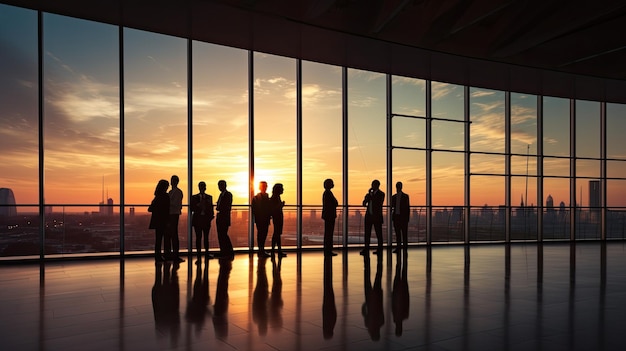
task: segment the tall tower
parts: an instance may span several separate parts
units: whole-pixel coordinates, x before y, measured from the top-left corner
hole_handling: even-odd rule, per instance
[[[15,198],[13,192],[10,188],[0,188],[0,206],[0,216],[15,216],[17,215]]]

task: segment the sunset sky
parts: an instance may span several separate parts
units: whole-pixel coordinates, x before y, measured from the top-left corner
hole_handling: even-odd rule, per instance
[[[195,193],[197,181],[207,181],[208,193],[218,195],[217,180],[226,179],[237,204],[248,204],[249,174],[249,130],[248,51],[199,42],[193,42],[192,164],[188,165],[187,40],[131,29],[124,29],[124,139],[120,145],[120,96],[118,27],[49,14],[44,14],[44,124],[45,202],[55,204],[98,204],[107,195],[120,203],[120,150],[124,155],[125,203],[130,204],[149,204],[157,181],[178,174],[187,199],[190,165]],[[381,180],[383,190],[401,180],[414,205],[425,205],[426,153],[418,148],[426,148],[426,120],[396,116],[392,121],[392,144],[401,147],[393,150],[393,179],[386,178],[386,75],[377,73],[348,69],[348,199],[350,205],[359,205],[373,178]],[[0,187],[12,188],[18,204],[38,204],[38,100],[36,12],[0,5],[0,137]],[[284,183],[286,204],[296,204],[296,108],[296,60],[254,52],[254,145],[254,191],[259,180]],[[327,178],[335,179],[335,194],[342,203],[342,68],[310,62],[302,62],[303,160],[303,205],[321,205],[322,183]],[[432,117],[445,119],[432,121],[433,206],[463,205],[464,154],[464,135],[462,86],[432,82]],[[512,93],[511,98],[512,205],[518,205],[527,192],[528,204],[537,204],[537,97]],[[505,92],[470,88],[470,151],[505,154]],[[570,129],[569,99],[544,98],[544,156],[544,175],[569,177]],[[587,204],[588,180],[600,175],[600,143],[600,102],[577,101],[576,106],[576,155],[587,158],[576,162],[579,179],[576,187],[582,190],[583,206]],[[471,153],[471,206],[504,204],[505,164],[504,155]],[[392,112],[403,115],[426,116],[425,80],[393,77]],[[607,109],[607,157],[625,159],[626,107],[610,104]],[[569,179],[545,178],[544,195],[569,204]],[[626,180],[610,180],[608,206],[626,206]],[[626,177],[625,162],[608,161],[608,177]]]

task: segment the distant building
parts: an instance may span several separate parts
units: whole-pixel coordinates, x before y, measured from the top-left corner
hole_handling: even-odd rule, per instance
[[[601,184],[600,180],[590,180],[589,183],[589,207],[592,208],[596,208],[601,207]]]
[[[113,200],[112,198],[108,198],[106,204],[103,201],[99,203],[99,214],[101,215],[112,216],[113,214]]]
[[[550,213],[554,212],[554,201],[552,196],[550,195],[548,195],[546,202],[546,208],[548,213]]]
[[[15,198],[13,192],[10,188],[0,188],[0,216],[15,216],[17,215]]]

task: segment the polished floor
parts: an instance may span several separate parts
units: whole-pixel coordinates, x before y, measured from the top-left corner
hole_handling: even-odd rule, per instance
[[[405,253],[361,256],[357,250],[347,250],[332,258],[325,258],[321,252],[290,253],[285,259],[259,259],[255,255],[237,254],[234,260],[188,260],[179,265],[157,264],[150,258],[95,260],[38,264],[0,264],[0,350],[426,350],[624,350],[626,319],[626,242],[568,244],[570,243],[420,247],[410,248]]]

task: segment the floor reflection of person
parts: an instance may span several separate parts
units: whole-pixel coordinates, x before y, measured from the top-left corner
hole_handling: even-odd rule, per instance
[[[209,313],[210,298],[209,293],[209,282],[208,265],[206,261],[203,270],[201,262],[196,267],[196,276],[194,281],[191,299],[188,300],[185,315],[186,320],[196,326],[196,331],[200,332],[205,322],[206,317]]]
[[[395,333],[397,336],[401,336],[403,331],[403,321],[409,318],[409,304],[410,299],[409,294],[409,290],[407,278],[407,262],[408,254],[406,250],[397,253],[396,269],[393,283],[392,300],[392,308],[393,318],[395,325]]]
[[[279,255],[276,259],[273,255],[271,259],[272,265],[272,274],[273,280],[269,304],[269,316],[270,326],[273,328],[282,328],[283,324],[282,309],[284,304],[282,294],[282,289],[283,285],[281,275],[282,259]]]
[[[177,273],[179,266],[177,262],[173,264],[169,262],[163,263],[157,262],[155,266],[155,282],[152,291],[152,300],[155,323],[155,327],[158,331],[158,335],[165,335],[170,337],[170,346],[177,346],[180,333],[179,294],[180,296],[178,277]]]
[[[365,301],[362,306],[362,313],[365,325],[372,340],[376,341],[380,340],[380,330],[384,322],[383,300],[382,281],[382,263],[381,254],[377,258],[376,273],[373,286],[371,283],[370,260],[368,255],[364,255],[364,279]]]
[[[253,197],[251,205],[254,220],[257,230],[258,257],[270,257],[269,253],[265,251],[265,243],[268,233],[270,221],[270,209],[269,196],[267,192],[268,183],[262,180],[259,184],[259,188],[260,192]]]
[[[268,309],[269,287],[265,264],[266,266],[267,257],[259,257],[257,268],[257,282],[253,293],[252,306],[252,311],[253,321],[258,325],[258,332],[260,336],[266,335],[268,330]]]
[[[215,298],[215,303],[213,307],[213,324],[216,337],[221,338],[226,338],[228,335],[228,315],[227,315],[229,300],[228,288],[230,275],[232,268],[232,261],[229,257],[219,258],[219,270],[216,287]]]
[[[167,228],[169,217],[169,202],[170,200],[167,191],[169,184],[168,180],[161,179],[156,186],[154,193],[154,197],[148,209],[151,214],[149,225],[149,229],[155,229],[155,260],[161,262],[165,260],[164,254],[169,256],[167,240]],[[164,248],[162,254],[162,244],[166,244]]]
[[[322,320],[323,332],[324,339],[329,339],[333,337],[337,318],[337,313],[332,279],[332,255],[326,255],[324,258],[323,288]]]

